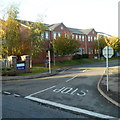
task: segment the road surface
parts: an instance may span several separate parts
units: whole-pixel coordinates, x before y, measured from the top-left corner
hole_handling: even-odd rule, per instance
[[[38,105],[40,108],[39,104],[44,104],[47,108],[52,107],[51,109],[61,108],[62,113],[63,112],[67,111],[61,116],[67,118],[67,114],[71,114],[75,118],[79,117],[80,118],[85,117],[90,118],[94,117],[105,118],[115,118],[113,117],[119,118],[120,116],[118,113],[119,108],[110,103],[104,98],[100,94],[97,89],[97,84],[103,73],[105,69],[105,64],[104,62],[102,63],[96,63],[81,65],[77,65],[66,71],[64,71],[55,76],[43,78],[25,80],[21,80],[13,81],[3,82],[3,95],[4,93],[3,102],[3,113],[4,111],[3,117],[8,115],[9,114],[6,108],[7,97],[10,97],[11,100],[15,98],[12,96],[18,96],[19,101],[22,97],[22,101],[28,101],[30,100],[31,109],[35,107],[31,105],[37,103],[37,107]],[[109,63],[109,66],[113,66],[118,65],[118,61],[113,61]],[[56,115],[56,116],[51,114],[51,117],[55,118],[58,117],[58,119],[60,114]],[[7,94],[11,94],[7,96],[4,95]],[[36,110],[39,111],[39,108]],[[26,106],[28,105],[29,108],[29,106],[27,103]],[[23,113],[25,111],[21,111]],[[38,117],[40,117],[39,114]],[[18,113],[19,114],[20,110]],[[49,118],[49,113],[48,116]],[[78,114],[77,116],[75,115]]]

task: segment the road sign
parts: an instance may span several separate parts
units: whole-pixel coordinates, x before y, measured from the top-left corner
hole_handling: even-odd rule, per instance
[[[110,58],[113,56],[114,52],[113,48],[109,46],[107,46],[103,48],[102,52],[104,57],[107,58],[107,57]]]
[[[108,62],[108,58],[111,58],[113,56],[114,52],[112,47],[109,46],[105,46],[107,47],[104,47],[102,53],[103,51],[103,54],[106,59],[106,75],[107,79],[106,83],[107,87],[107,92],[109,89],[108,87],[109,85],[108,86],[109,82],[108,84],[109,78],[109,69]]]

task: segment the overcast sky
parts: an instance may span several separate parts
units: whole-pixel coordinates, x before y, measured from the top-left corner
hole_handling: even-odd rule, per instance
[[[19,19],[32,21],[36,21],[39,17],[37,16],[42,16],[43,22],[49,24],[59,23],[63,22],[65,26],[75,28],[82,29],[93,28],[98,32],[103,32],[111,35],[118,36],[118,1],[120,0],[0,0],[0,10],[2,10],[11,4],[16,4],[19,8],[19,16],[18,14]]]

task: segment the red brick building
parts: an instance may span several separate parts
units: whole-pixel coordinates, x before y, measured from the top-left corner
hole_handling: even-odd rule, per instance
[[[73,39],[77,39],[80,40],[80,51],[76,53],[81,55],[86,54],[90,55],[89,56],[89,57],[93,57],[96,56],[97,52],[97,50],[93,49],[94,40],[98,39],[97,38],[97,31],[96,33],[95,29],[91,28],[93,29],[79,29],[66,27],[63,23],[56,23],[58,24],[47,25],[48,27],[48,29],[44,32],[41,33],[41,38],[45,41],[47,46],[49,47],[49,43],[51,40],[55,40],[57,35],[58,36],[59,36],[64,33],[64,34],[68,35],[66,34],[71,34]],[[43,53],[40,55],[38,55],[37,59],[34,59],[33,62],[36,63],[44,62],[46,58],[46,54],[48,53]],[[61,60],[59,59],[68,60],[72,59],[72,56],[65,56],[63,59],[63,57],[61,58],[60,56],[55,58],[57,59],[55,60]]]

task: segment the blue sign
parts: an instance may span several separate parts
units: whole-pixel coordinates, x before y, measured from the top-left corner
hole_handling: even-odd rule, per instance
[[[17,70],[24,70],[25,68],[25,63],[23,62],[19,63],[17,63]]]

